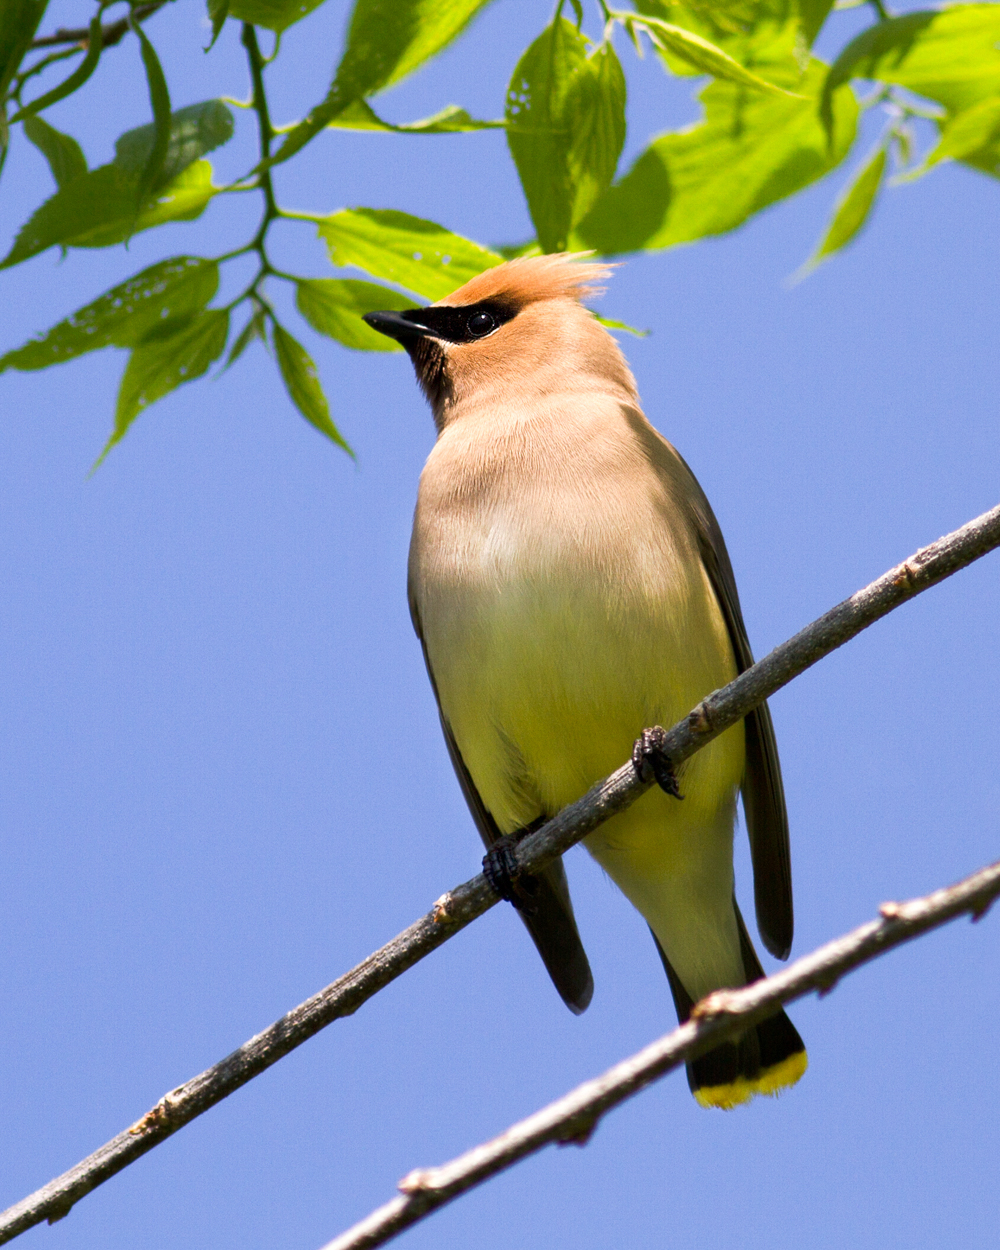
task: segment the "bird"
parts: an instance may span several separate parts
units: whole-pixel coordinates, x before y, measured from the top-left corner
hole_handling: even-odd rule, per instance
[[[583,1012],[593,995],[593,975],[578,931],[561,858],[530,879],[507,879],[511,847],[629,759],[661,783],[584,838],[585,848],[643,916],[653,935],[682,1024],[697,1002],[716,989],[742,986],[765,975],[735,899],[733,858],[734,830],[740,792],[751,846],[756,917],[764,945],[776,958],[787,958],[794,933],[788,829],[781,774],[771,717],[764,703],[672,772],[648,727],[672,724],[753,662],[730,561],[718,522],[691,469],[643,414],[634,377],[617,342],[585,304],[614,268],[579,253],[519,257],[488,269],[429,307],[365,313],[365,322],[405,347],[433,414],[437,436],[420,478],[408,564],[408,599],[452,764],[487,853],[483,866],[495,889],[515,904],[562,999],[573,1013]],[[781,1011],[687,1064],[688,1084],[700,1105],[726,1109],[795,1084],[808,1066],[804,1044],[787,1015]]]

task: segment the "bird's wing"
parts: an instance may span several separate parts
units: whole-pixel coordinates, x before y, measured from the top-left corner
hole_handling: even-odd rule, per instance
[[[593,992],[593,979],[588,960],[577,929],[564,867],[561,858],[555,860],[536,876],[537,890],[532,900],[533,911],[519,913],[535,944],[552,981],[566,1005],[576,1014],[582,1013],[590,1003]],[[462,791],[484,844],[488,849],[502,834],[478,792],[464,761],[442,708],[415,601],[412,593],[409,598],[411,618],[422,648],[429,679],[434,692],[446,745]]]
[[[777,958],[786,959],[790,951],[793,937],[793,908],[788,823],[779,761],[772,720],[766,702],[761,704],[745,718],[746,763],[742,792],[753,866],[756,919],[764,945]],[[683,457],[674,452],[690,479],[689,511],[696,530],[702,560],[723,613],[739,671],[749,668],[754,662],[741,610],[735,579],[721,529],[705,495]]]

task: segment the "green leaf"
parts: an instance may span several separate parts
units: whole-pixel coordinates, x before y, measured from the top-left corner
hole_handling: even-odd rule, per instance
[[[799,10],[803,40],[806,47],[811,48],[833,7],[833,0],[799,0]]]
[[[23,127],[26,138],[45,156],[58,187],[62,188],[75,179],[88,173],[86,159],[77,141],[70,136],[59,131],[39,117],[30,116],[24,119]]]
[[[649,336],[650,330],[640,330],[622,321],[610,318],[594,313],[595,319],[603,326],[612,331],[625,332],[639,338],[644,338]]]
[[[146,160],[139,173],[136,206],[141,205],[155,188],[163,185],[170,180],[161,178],[171,138],[171,104],[165,76],[154,48],[140,24],[130,18],[130,25],[140,42],[141,55],[145,69],[153,116],[152,139]],[[116,162],[120,163],[116,150]]]
[[[448,46],[491,0],[357,0],[352,16],[345,50],[330,89],[323,101],[286,135],[281,148],[272,160],[272,164],[286,160],[308,142],[354,101],[371,95],[397,82]]]
[[[700,35],[725,51],[742,65],[751,66],[757,47],[772,43],[779,32],[792,26],[802,40],[800,9],[796,0],[701,0],[636,0],[636,8],[644,17],[651,16]],[[686,60],[677,56],[666,47],[655,45],[660,56],[675,74],[694,74],[699,72]]]
[[[15,113],[8,123],[6,112],[6,101],[9,89],[23,58],[30,46],[47,4],[47,0],[0,0],[0,170],[8,147],[10,122],[19,121],[62,98],[78,87],[93,71],[100,57],[101,45],[101,14],[99,10],[92,20],[89,29],[88,51],[81,62],[66,81]]]
[[[273,340],[280,371],[290,398],[307,421],[336,444],[353,456],[353,452],[341,435],[331,418],[327,401],[321,386],[315,364],[300,343],[278,323],[273,321]]]
[[[567,99],[565,113],[571,139],[567,154],[567,164],[572,193],[571,226],[581,220],[596,200],[612,184],[626,136],[626,81],[616,54],[610,42],[598,46],[580,68],[571,85]]]
[[[113,446],[122,439],[137,416],[153,403],[183,384],[203,375],[224,350],[228,334],[229,310],[220,309],[204,311],[165,323],[141,341],[132,351],[120,385],[113,432],[93,468],[97,468]]]
[[[221,100],[211,99],[177,110],[171,114],[168,144],[164,155],[161,173],[154,190],[168,185],[199,158],[229,141],[235,131],[232,112]],[[126,132],[116,141],[114,163],[129,174],[140,174],[152,158],[155,136],[155,125],[149,124]]]
[[[461,133],[489,129],[503,129],[506,125],[505,120],[478,120],[471,117],[466,110],[454,105],[449,105],[432,116],[410,123],[396,124],[390,123],[379,117],[365,101],[358,99],[350,105],[328,124],[328,128],[386,132],[406,134],[444,134]]]
[[[925,167],[929,168],[945,159],[956,159],[995,177],[1000,177],[1000,96],[992,96],[966,110],[953,115],[942,127],[939,143],[926,159]]]
[[[296,304],[299,311],[312,328],[352,349],[371,351],[401,351],[401,345],[374,330],[361,320],[363,314],[375,311],[399,311],[413,307],[413,300],[400,292],[374,283],[348,279],[300,279],[297,283]]]
[[[218,287],[218,264],[214,261],[188,256],[181,256],[159,262],[111,289],[46,332],[0,358],[0,371],[9,367],[25,371],[42,369],[108,346],[133,347],[164,322],[174,323],[205,308],[214,296]]]
[[[90,172],[57,192],[40,206],[20,230],[9,253],[0,264],[0,268],[8,267],[28,259],[54,245],[67,245],[97,230],[106,228],[109,222],[121,222],[120,239],[125,237],[135,217],[136,179],[127,177],[116,165],[106,165]]]
[[[399,82],[454,41],[490,0],[356,0],[349,31],[347,45],[337,72],[337,80],[348,87],[355,97],[366,96]]]
[[[6,97],[7,89],[32,41],[46,8],[47,0],[0,0],[0,103]]]
[[[197,161],[166,187],[136,215],[135,209],[138,180],[115,164],[99,167],[60,189],[36,211],[19,232],[9,253],[0,264],[0,269],[22,262],[53,246],[103,247],[118,243],[138,232],[169,221],[195,219],[217,192],[211,181],[212,167],[207,161]]]
[[[507,138],[543,252],[564,251],[570,231],[612,181],[625,138],[626,83],[618,59],[609,42],[602,43],[588,57],[586,40],[568,20],[560,18],[544,30],[520,58],[508,87],[506,103]]]
[[[883,181],[887,157],[887,146],[883,142],[863,165],[838,198],[832,219],[823,238],[814,253],[801,272],[803,277],[814,270],[823,260],[844,247],[856,237],[868,220]]]
[[[799,15],[803,32],[803,40],[806,47],[812,47],[816,40],[816,36],[823,28],[830,14],[830,10],[834,8],[834,0],[799,0]]]
[[[519,244],[499,245],[494,248],[495,252],[505,260],[517,259],[523,257],[541,255],[542,252],[537,239],[533,238]]]
[[[229,14],[229,0],[207,0],[207,9],[212,28],[212,36],[209,44],[203,51],[209,52],[218,38]]]
[[[96,68],[102,52],[102,36],[101,13],[100,10],[91,21],[85,56],[74,71],[59,85],[32,101],[13,116],[12,121],[21,121],[27,117],[38,113],[76,91],[89,78]]]
[[[154,198],[143,207],[130,229],[133,234],[167,222],[196,219],[219,190],[212,182],[212,167],[209,161],[199,160],[187,168],[169,184],[154,194]],[[70,246],[104,247],[121,241],[126,237],[119,225],[111,223],[104,230],[92,232],[86,239],[76,238],[68,240]]]
[[[324,0],[230,0],[229,15],[238,20],[267,28],[275,32],[280,33],[312,12]]]
[[[821,114],[827,119],[831,92],[851,78],[865,78],[899,85],[941,104],[950,112],[958,113],[988,97],[1000,93],[1000,4],[968,4],[937,10],[914,12],[875,25],[850,42],[831,66],[821,100]]]
[[[0,268],[16,264],[52,246],[104,247],[121,242],[135,233],[169,221],[196,219],[218,190],[211,183],[212,166],[198,157],[228,141],[234,131],[231,112],[220,100],[208,100],[171,113],[169,138],[152,198],[146,197],[137,215],[135,209],[143,190],[143,176],[151,170],[157,134],[154,123],[124,133],[117,141],[115,160],[64,185],[32,215],[22,228]]]
[[[658,137],[637,160],[627,175],[604,194],[578,228],[572,246],[591,247],[605,254],[666,247],[733,230],[758,211],[816,181],[841,161],[854,141],[858,109],[849,88],[836,93],[833,102],[835,129],[832,150],[817,116],[816,99],[827,67],[814,60],[803,77],[784,37],[768,53],[761,52],[757,62],[771,80],[795,86],[808,100],[751,93],[736,84],[717,79],[699,94],[705,105],[705,119],[696,125]]]
[[[641,25],[646,30],[657,45],[685,61],[699,72],[742,85],[753,90],[782,95],[795,94],[753,73],[719,47],[695,33],[678,26],[650,17],[639,19],[628,17],[629,24]]]
[[[252,341],[258,339],[266,345],[266,315],[263,307],[258,305],[233,344],[226,362],[225,369],[227,369],[237,361]]]
[[[566,18],[559,18],[533,42],[518,61],[508,86],[505,113],[508,124],[507,139],[542,250],[548,252],[564,250],[572,222],[574,191],[569,167],[568,152],[572,138],[569,125],[571,87],[586,63],[587,41]]]
[[[477,274],[500,263],[503,258],[473,242],[450,232],[435,223],[393,210],[359,208],[344,210],[316,220],[320,236],[325,240],[332,263],[339,266],[355,265],[379,278],[405,287],[432,301],[446,296]]]

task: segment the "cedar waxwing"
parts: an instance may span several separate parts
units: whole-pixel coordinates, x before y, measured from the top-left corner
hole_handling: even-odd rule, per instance
[[[504,851],[622,764],[645,726],[671,725],[753,662],[724,539],[706,498],[680,454],[645,420],[631,373],[616,342],[581,303],[608,268],[553,255],[518,259],[488,270],[430,308],[366,314],[365,321],[405,346],[433,411],[438,437],[421,476],[409,561],[409,600],[458,780],[489,853],[484,864],[492,883],[519,908],[555,986],[572,1012],[583,1012],[593,993],[591,971],[578,934],[561,859],[528,881],[504,880]],[[675,780],[648,741],[635,743],[636,768],[655,772],[660,785],[595,830],[583,843],[650,925],[682,1023],[698,1000],[719,987],[739,987],[764,975],[734,898],[733,832],[740,789],[750,838],[758,928],[769,952],[787,958],[793,925],[787,822],[778,756],[766,704],[686,761]],[[805,1046],[782,1011],[688,1065],[689,1084],[701,1105],[727,1107],[795,1083],[806,1069]]]

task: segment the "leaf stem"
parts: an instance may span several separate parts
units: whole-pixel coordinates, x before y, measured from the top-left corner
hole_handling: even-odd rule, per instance
[[[81,45],[75,45],[50,54],[44,57],[16,75],[11,93],[20,107],[20,93],[26,82],[46,69],[52,64],[64,59],[82,54],[85,48]]]
[[[878,17],[879,22],[885,22],[891,19],[892,15],[887,9],[882,0],[869,0]]]
[[[893,102],[889,87],[882,85],[866,97],[861,98],[858,102],[859,112],[864,113],[871,109],[887,102]]]
[[[900,95],[899,91],[890,85],[885,90],[885,96],[904,118],[913,117],[940,123],[945,115],[945,111],[937,105],[923,106]]]
[[[281,45],[282,32],[279,31],[274,33],[274,45],[270,56],[263,59],[263,66],[270,65],[277,57],[279,53]]]
[[[317,224],[325,219],[325,214],[320,214],[310,213],[305,211],[291,210],[286,209],[278,211],[282,219]]]
[[[272,140],[275,134],[270,117],[264,82],[264,71],[268,63],[261,53],[255,28],[251,23],[243,22],[241,40],[246,49],[252,84],[252,107],[257,115],[261,167],[254,186],[262,192],[264,199],[264,211],[255,236],[243,251],[256,251],[260,259],[260,266],[257,275],[241,299],[249,297],[260,299],[258,287],[264,278],[278,273],[272,266],[266,250],[266,236],[273,221],[283,215],[275,198],[272,175],[268,164]]]
[[[243,23],[241,41],[247,51],[253,89],[252,106],[258,117],[259,147],[262,162],[265,166],[258,176],[258,184],[265,197],[265,214],[258,231],[258,236],[261,244],[269,222],[280,214],[275,198],[271,173],[266,164],[270,156],[271,141],[274,135],[270,118],[264,83],[263,73],[266,63],[260,50],[254,26],[249,23]]]
[[[39,112],[78,90],[88,79],[97,67],[103,50],[101,16],[104,10],[114,0],[102,0],[91,24],[86,53],[83,59],[73,72],[59,85],[18,110],[10,120],[11,124]]]
[[[231,311],[245,300],[250,300],[262,306],[273,316],[273,311],[259,290],[259,285],[264,276],[270,276],[296,284],[299,280],[297,276],[278,270],[269,265],[262,267],[244,290],[223,307],[225,311]],[[217,264],[232,259],[241,252],[235,252],[217,258]],[[240,249],[244,252],[250,249]]]

